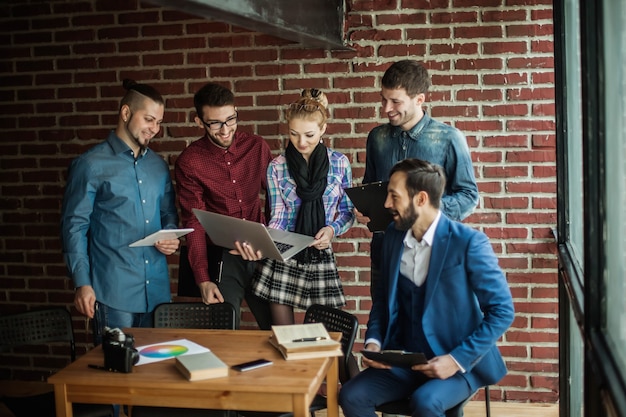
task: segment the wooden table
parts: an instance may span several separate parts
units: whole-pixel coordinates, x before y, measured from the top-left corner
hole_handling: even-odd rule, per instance
[[[103,365],[103,354],[100,347],[92,350],[65,368],[49,378],[48,382],[54,385],[57,417],[72,417],[72,403],[93,403],[217,409],[230,410],[252,410],[282,412],[292,411],[295,417],[305,417],[309,415],[308,408],[323,381],[327,381],[328,417],[339,417],[337,398],[338,390],[338,357],[286,361],[268,342],[270,331],[238,330],[139,329],[134,328],[127,331],[135,336],[136,346],[142,346],[181,339],[187,339],[206,347],[212,351],[229,366],[256,359],[265,358],[275,363],[271,366],[243,373],[230,369],[228,377],[189,382],[176,370],[173,359],[133,367],[133,373],[117,373],[88,368],[88,364]],[[340,340],[340,333],[331,333],[333,338]]]

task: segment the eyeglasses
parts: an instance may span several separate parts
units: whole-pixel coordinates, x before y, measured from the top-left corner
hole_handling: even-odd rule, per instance
[[[238,114],[239,113],[235,112],[235,115],[229,118],[223,122],[218,121],[206,122],[204,120],[200,119],[205,126],[211,130],[216,131],[221,130],[224,125],[228,127],[234,126],[237,122],[238,118]]]

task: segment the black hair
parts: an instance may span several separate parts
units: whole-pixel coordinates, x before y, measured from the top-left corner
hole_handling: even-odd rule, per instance
[[[393,89],[404,88],[410,97],[414,97],[418,94],[425,94],[428,90],[431,84],[427,69],[420,63],[414,60],[402,60],[391,65],[385,72],[381,82],[383,87],[387,89]]]
[[[124,79],[123,86],[127,91],[120,103],[120,110],[123,105],[128,105],[132,111],[142,107],[143,101],[147,98],[164,106],[164,100],[160,93],[154,88],[146,84],[138,83],[131,79]]]
[[[446,181],[445,172],[441,166],[419,159],[409,158],[401,161],[395,164],[390,173],[390,177],[397,172],[404,172],[406,175],[406,186],[410,199],[421,191],[426,192],[433,207],[438,209],[445,189]]]
[[[203,118],[203,106],[216,107],[221,107],[229,105],[234,105],[234,94],[227,88],[215,83],[208,83],[195,93],[194,98],[194,105],[199,118]]]

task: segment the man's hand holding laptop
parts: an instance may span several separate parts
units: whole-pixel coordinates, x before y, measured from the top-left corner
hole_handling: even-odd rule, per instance
[[[229,253],[236,255],[240,255],[244,260],[249,261],[257,261],[263,259],[262,252],[259,250],[255,251],[253,247],[247,242],[243,242],[235,241],[235,245],[236,249],[229,250]]]
[[[236,241],[235,244],[236,249],[229,251],[232,255],[240,255],[244,260],[251,261],[257,261],[263,259],[263,253],[259,250],[255,250],[249,243]],[[334,236],[334,230],[331,226],[326,226],[321,229],[318,232],[315,236],[315,240],[308,247],[314,247],[320,250],[327,249],[330,245]]]

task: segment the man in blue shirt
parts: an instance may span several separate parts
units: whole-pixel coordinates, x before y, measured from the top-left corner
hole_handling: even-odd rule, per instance
[[[128,90],[120,104],[118,124],[105,141],[97,145],[78,157],[71,163],[62,207],[61,224],[63,251],[69,274],[76,289],[74,304],[80,313],[94,320],[94,343],[100,344],[103,327],[152,327],[152,310],[160,303],[170,301],[171,295],[167,261],[165,255],[172,255],[179,247],[178,239],[158,241],[154,246],[140,247],[128,247],[132,243],[160,229],[176,228],[178,224],[175,196],[167,163],[147,147],[150,141],[159,131],[164,112],[164,100],[154,88],[125,79],[124,86]]]
[[[452,220],[461,221],[472,213],[478,202],[478,191],[469,150],[465,137],[458,129],[432,119],[423,109],[430,81],[427,69],[415,60],[403,60],[395,63],[386,70],[381,81],[382,112],[388,116],[389,123],[375,127],[368,136],[366,147],[366,165],[363,183],[382,181],[388,181],[391,168],[399,161],[409,158],[416,158],[440,165],[444,170],[448,180],[441,203],[441,211]],[[384,232],[376,232],[373,236],[370,249],[371,259],[371,283],[372,289],[379,276],[380,252]],[[356,211],[357,219],[360,223],[367,223],[370,219]]]

